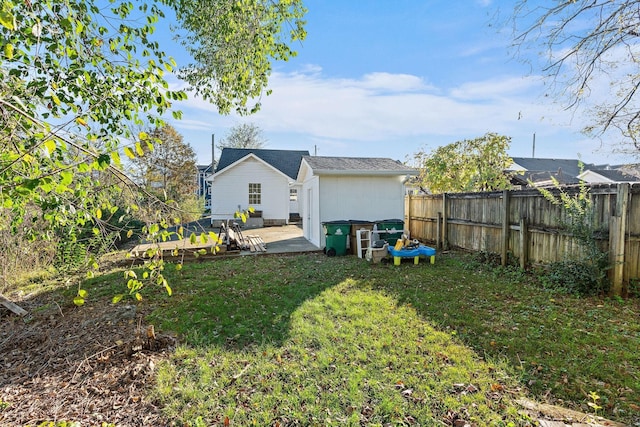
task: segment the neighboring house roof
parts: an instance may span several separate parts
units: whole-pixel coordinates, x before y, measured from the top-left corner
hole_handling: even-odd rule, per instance
[[[206,173],[211,171],[211,164],[207,165],[197,165],[197,168],[199,172]]]
[[[409,167],[396,160],[388,158],[366,158],[311,156],[305,156],[304,160],[316,175],[415,175],[419,174],[417,170]]]
[[[556,172],[560,170],[564,174],[576,177],[582,172],[580,167],[581,161],[577,159],[561,159],[539,158],[512,157],[514,164],[508,169],[513,170]],[[583,169],[594,169],[598,168],[597,165],[583,163]]]
[[[584,172],[579,176],[582,178],[591,177],[586,181],[593,182],[640,182],[640,177],[626,172],[624,170],[612,169],[591,169]],[[594,174],[602,178],[603,179],[594,179]]]
[[[534,186],[538,187],[555,186],[554,180],[561,185],[571,185],[578,184],[582,181],[576,177],[567,174],[561,170],[556,172],[544,171],[525,171],[511,174],[511,184],[527,186],[532,182]]]
[[[303,156],[308,156],[310,152],[306,151],[259,149],[246,149],[230,148],[224,147],[216,169],[216,174],[249,155],[253,155],[265,162],[289,177],[295,180]]]

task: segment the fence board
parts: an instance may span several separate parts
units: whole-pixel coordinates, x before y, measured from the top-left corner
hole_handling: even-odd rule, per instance
[[[504,230],[507,230],[507,251],[518,259],[524,255],[526,263],[546,263],[575,258],[580,254],[580,246],[574,238],[563,231],[563,224],[567,219],[564,209],[549,202],[536,189],[508,191],[506,224],[504,216],[504,194],[500,192],[409,196],[406,205],[406,222],[412,237],[427,242],[438,242],[438,232],[442,233],[441,239],[450,246],[475,251],[484,251],[502,254]],[[597,231],[598,242],[603,251],[609,251],[610,225],[613,217],[627,217],[622,227],[624,235],[623,283],[628,284],[630,280],[640,280],[640,184],[629,185],[625,216],[616,211],[618,184],[606,185],[596,185],[589,188],[593,209],[593,223]],[[526,226],[524,236],[526,247],[521,244],[520,223],[524,218]],[[570,187],[564,191],[578,193],[579,187]],[[438,223],[438,214],[443,216],[442,223]]]

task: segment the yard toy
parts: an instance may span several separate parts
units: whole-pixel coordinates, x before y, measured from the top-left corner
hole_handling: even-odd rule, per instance
[[[397,250],[390,246],[387,249],[389,253],[393,256],[394,260],[394,265],[400,265],[401,259],[404,258],[414,258],[414,264],[418,264],[420,256],[422,255],[430,258],[430,263],[433,264],[435,263],[435,259],[436,249],[423,245],[419,245],[418,247],[414,248],[408,248]]]

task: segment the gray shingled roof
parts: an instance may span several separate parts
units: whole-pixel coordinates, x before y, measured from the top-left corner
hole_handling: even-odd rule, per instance
[[[561,185],[570,185],[579,184],[581,180],[573,176],[571,176],[563,172],[562,173],[547,171],[524,171],[524,173],[514,173],[511,177],[512,183],[516,185],[529,185],[530,182],[537,186],[553,185],[553,178]]]
[[[263,149],[248,149],[228,148],[224,147],[222,151],[221,156],[216,169],[216,173],[221,171],[250,154],[253,154],[294,180],[296,179],[302,158],[309,155],[308,151],[279,150]]]
[[[640,182],[640,178],[630,174],[623,172],[625,171],[610,169],[590,169],[591,171],[600,175],[606,178],[616,182]]]
[[[397,173],[398,175],[409,174],[416,174],[416,170],[405,165],[398,161],[387,158],[336,157],[314,156],[305,156],[304,159],[316,173],[328,172],[339,173],[337,172],[365,173],[370,172],[374,174],[382,174]]]
[[[529,171],[547,171],[556,173],[560,169],[564,175],[565,174],[576,177],[581,173],[580,166],[580,161],[576,159],[553,159],[517,157],[512,157],[513,161],[524,168]],[[592,170],[598,167],[596,165],[584,163],[584,170],[590,169]]]

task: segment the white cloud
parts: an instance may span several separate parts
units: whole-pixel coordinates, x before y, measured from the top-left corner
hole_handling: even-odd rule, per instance
[[[502,76],[483,81],[466,82],[450,91],[451,96],[457,99],[470,101],[488,99],[495,99],[534,93],[540,89],[540,78],[536,76],[525,77],[507,76]]]
[[[538,136],[539,156],[544,156],[544,151],[567,150],[567,157],[575,157],[578,151],[566,141],[579,139],[572,136],[583,126],[570,113],[553,104],[540,102],[541,82],[533,77],[502,76],[482,81],[470,81],[453,88],[436,88],[426,83],[424,78],[408,74],[370,73],[356,79],[325,78],[318,67],[305,67],[304,71],[293,73],[273,73],[269,84],[274,93],[262,100],[262,111],[250,117],[220,116],[214,107],[198,99],[193,99],[183,104],[185,121],[175,123],[181,132],[200,132],[201,136],[192,136],[192,140],[208,142],[212,132],[222,136],[227,129],[242,120],[254,122],[266,133],[271,148],[312,149],[320,146],[320,155],[382,155],[400,159],[418,150],[422,145],[447,143],[466,138],[472,138],[488,132],[495,132],[514,137],[512,147],[522,155],[530,155],[531,138],[534,131]],[[563,154],[546,154],[550,157],[563,157]],[[269,134],[278,135],[276,140],[270,139]]]

